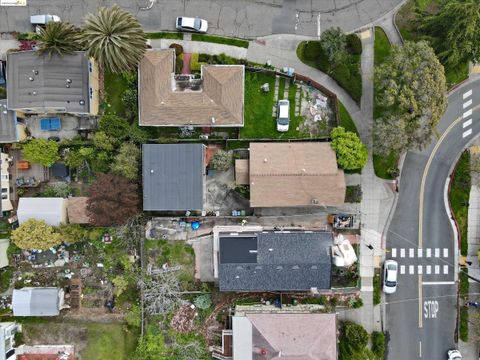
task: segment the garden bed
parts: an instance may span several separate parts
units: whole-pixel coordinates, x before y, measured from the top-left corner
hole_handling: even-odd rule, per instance
[[[249,41],[235,38],[232,38],[216,36],[201,34],[192,34],[192,41],[197,41],[208,42],[212,43],[228,45],[233,46],[245,48],[248,48],[249,44]]]

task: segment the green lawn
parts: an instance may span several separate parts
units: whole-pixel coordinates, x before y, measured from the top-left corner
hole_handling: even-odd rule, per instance
[[[470,172],[470,153],[466,150],[461,156],[456,166],[449,193],[449,199],[452,210],[460,232],[461,244],[461,255],[466,256],[468,252],[467,232],[468,224],[468,206],[471,183]]]
[[[154,32],[152,33],[146,33],[146,37],[150,39],[173,39],[182,40],[183,38],[183,33],[179,32]]]
[[[399,157],[399,153],[393,152],[388,155],[384,156],[373,154],[373,162],[375,173],[378,177],[385,179],[390,179],[390,180],[396,177],[391,175],[397,169],[397,165]]]
[[[415,24],[416,16],[415,10],[417,7],[420,11],[435,12],[439,5],[440,0],[409,0],[399,11],[396,17],[396,23],[404,40],[418,41],[425,35],[418,32]],[[453,68],[444,64],[447,83],[448,88],[452,87],[464,80],[468,78],[468,63],[465,63]]]
[[[100,360],[109,359],[128,360],[135,349],[137,341],[136,335],[130,331],[126,331],[124,323],[87,323],[88,334],[87,347],[81,354],[83,359]]]
[[[391,49],[391,45],[383,29],[379,27],[375,27],[375,31],[374,54],[374,60],[375,66],[380,65],[387,58],[390,53]]]
[[[234,46],[239,47],[248,48],[249,44],[249,41],[235,38],[232,38],[216,36],[201,34],[192,34],[192,40],[195,41],[200,41],[214,43]]]
[[[340,122],[339,126],[340,126],[346,129],[345,130],[356,133],[358,135],[359,135],[358,131],[354,122],[344,105],[338,100],[337,99],[339,114]]]
[[[125,106],[122,100],[122,96],[124,92],[127,88],[128,84],[127,80],[120,74],[105,72],[104,79],[104,85],[106,97],[106,101],[109,106],[107,112],[115,113],[120,116],[125,116]]]
[[[348,53],[347,54],[344,61],[334,67],[328,59],[323,51],[319,46],[315,60],[310,59],[304,53],[308,42],[301,42],[297,48],[297,56],[301,61],[310,66],[316,68],[332,77],[341,87],[345,89],[350,96],[358,103],[360,103],[362,92],[362,82],[360,66],[361,66],[360,54]],[[357,35],[348,35],[352,37]]]

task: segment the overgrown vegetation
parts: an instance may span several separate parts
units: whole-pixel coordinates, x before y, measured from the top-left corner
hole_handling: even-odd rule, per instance
[[[362,92],[362,81],[360,68],[361,42],[357,35],[353,34],[346,36],[340,32],[333,30],[332,34],[328,33],[326,37],[328,30],[322,34],[322,40],[318,41],[308,41],[300,43],[297,49],[297,55],[300,60],[306,64],[316,68],[332,77],[340,86],[344,88],[357,103],[360,103]]]
[[[469,316],[468,307],[464,306],[461,306],[460,311],[459,332],[459,336],[462,341],[468,342],[469,336]],[[463,266],[459,274],[459,296],[465,304],[467,301],[468,303],[469,295],[468,269]]]
[[[183,40],[183,33],[179,32],[148,32],[150,33],[146,33],[146,37],[150,39],[168,39]]]
[[[332,130],[331,135],[332,140],[331,145],[332,149],[336,152],[337,161],[339,166],[343,169],[348,170],[362,169],[365,165],[368,159],[368,152],[366,147],[355,133],[345,131],[345,129],[341,127],[337,127]]]
[[[373,284],[374,289],[373,294],[373,305],[377,305],[381,303],[381,293],[382,289],[381,278],[380,269],[376,268],[374,273]]]
[[[372,351],[375,355],[377,359],[382,360],[384,359],[385,347],[385,337],[384,333],[375,331],[373,331],[371,335]]]
[[[369,340],[369,334],[362,326],[349,321],[346,321],[341,324],[339,340],[339,360],[365,359],[369,359],[373,357],[372,351],[367,347]]]
[[[227,45],[239,47],[248,48],[249,44],[249,41],[240,39],[234,38],[223,37],[210,35],[200,34],[192,34],[192,41],[198,41],[214,43]]]
[[[458,226],[461,244],[461,256],[467,256],[468,252],[468,240],[467,236],[468,224],[468,204],[471,185],[470,162],[470,155],[469,151],[465,151],[461,156],[455,168],[454,175],[450,184],[449,199],[450,205],[452,209],[453,215]]]
[[[345,202],[348,203],[360,203],[362,198],[362,194],[361,185],[354,185],[352,186],[347,186],[346,189]]]

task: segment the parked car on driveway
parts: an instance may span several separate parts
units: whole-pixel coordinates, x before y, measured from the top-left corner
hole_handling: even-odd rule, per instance
[[[289,100],[280,100],[279,102],[278,100],[277,111],[277,131],[282,132],[287,132],[289,129]]]
[[[383,290],[386,294],[392,294],[396,292],[397,285],[398,271],[398,264],[396,261],[392,260],[386,260],[384,264]]]
[[[206,20],[198,18],[199,17],[192,18],[194,17],[177,17],[176,22],[176,26],[177,30],[184,31],[197,32],[202,33],[206,33],[208,28],[208,23]]]
[[[447,354],[448,354],[448,360],[462,360],[462,358],[461,354],[458,350],[454,349],[450,350],[449,350]]]

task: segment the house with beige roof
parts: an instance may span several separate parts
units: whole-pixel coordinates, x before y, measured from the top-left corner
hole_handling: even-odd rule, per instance
[[[147,51],[139,66],[139,125],[144,126],[163,126],[178,127],[183,126],[206,127],[230,127],[235,126],[242,127],[244,123],[244,65],[202,65],[200,76],[192,74],[175,75],[175,49],[154,49]]]
[[[232,318],[232,330],[224,330],[222,337],[222,352],[214,352],[213,357],[217,359],[248,360],[337,360],[337,341],[336,314],[302,313],[259,313],[253,312],[236,314]]]
[[[275,142],[273,143],[250,143],[249,177],[250,187],[250,201],[251,207],[299,207],[322,206],[340,206],[344,204],[346,185],[343,171],[337,167],[336,155],[328,142]]]

